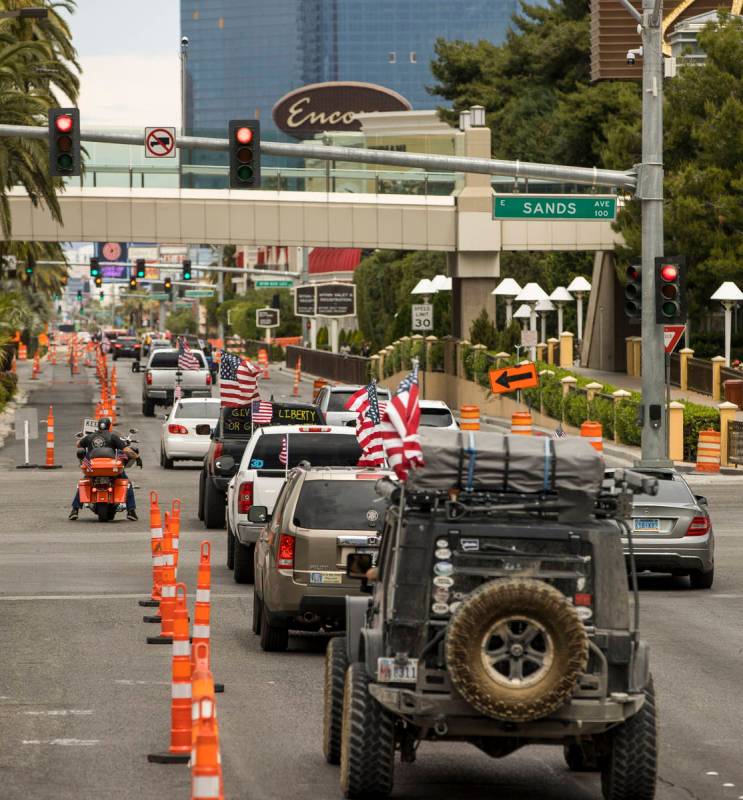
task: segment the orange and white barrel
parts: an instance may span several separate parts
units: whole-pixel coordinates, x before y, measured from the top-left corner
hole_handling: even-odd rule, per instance
[[[696,468],[696,472],[720,473],[721,436],[720,431],[708,430],[699,431],[697,451]]]
[[[460,428],[463,430],[480,430],[480,408],[476,405],[464,405],[460,407]]]
[[[533,435],[533,421],[531,413],[528,411],[521,411],[512,413],[511,428],[511,435]]]
[[[601,422],[587,421],[583,422],[580,429],[580,436],[590,443],[597,451],[603,453],[603,434]]]

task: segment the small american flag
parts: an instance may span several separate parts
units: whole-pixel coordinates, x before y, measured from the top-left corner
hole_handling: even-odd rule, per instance
[[[81,466],[83,470],[89,471],[92,467],[92,462],[89,456],[88,452],[86,452],[82,461]]]
[[[385,404],[380,405],[377,398],[376,382],[372,381],[364,388],[365,398],[359,398],[355,404],[359,408],[364,409],[359,412],[356,428],[356,436],[362,451],[362,455],[358,462],[358,466],[369,467],[383,466],[385,461],[384,446],[380,424],[382,415],[385,409]]]
[[[562,425],[559,425],[557,429],[553,432],[553,438],[558,439],[567,437],[568,434],[566,433],[562,427]]]
[[[288,467],[288,434],[283,437],[282,441],[281,448],[279,455],[279,461],[284,467]]]
[[[199,361],[188,344],[185,339],[181,337],[178,341],[178,369],[183,370],[196,370],[200,369],[200,365]]]
[[[220,398],[222,407],[234,407],[246,404],[258,397],[257,384],[257,376],[262,373],[255,365],[234,354],[223,351],[221,357],[219,378],[220,382]]]
[[[381,427],[385,453],[388,462],[400,479],[405,481],[410,469],[424,465],[422,451],[418,437],[420,417],[418,377],[418,361],[414,360],[412,369],[409,375],[401,381],[394,395],[388,404],[382,417]]]
[[[176,381],[174,392],[174,400],[178,400],[183,397],[183,393],[182,386],[180,381]]]
[[[251,420],[253,424],[260,425],[270,424],[273,416],[273,406],[270,402],[259,400],[254,400],[252,403],[251,414]]]

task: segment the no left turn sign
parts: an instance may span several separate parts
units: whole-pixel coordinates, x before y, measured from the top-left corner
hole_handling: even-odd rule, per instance
[[[145,156],[151,158],[175,158],[175,127],[149,127],[145,129]]]

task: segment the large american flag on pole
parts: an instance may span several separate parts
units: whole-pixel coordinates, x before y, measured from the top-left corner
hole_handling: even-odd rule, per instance
[[[382,417],[381,428],[385,454],[389,465],[401,480],[405,480],[410,470],[424,465],[423,457],[418,435],[420,420],[418,374],[418,362],[414,359],[412,369],[408,376],[401,381],[395,393],[387,405]]]
[[[179,370],[198,370],[201,366],[199,361],[188,344],[185,339],[181,337],[178,341],[178,360],[177,365]]]
[[[369,384],[356,392],[346,403],[344,407],[347,410],[357,411],[356,437],[362,450],[362,455],[358,462],[358,466],[369,467],[383,466],[385,462],[384,449],[380,424],[385,405],[379,405],[376,387],[376,381],[372,380]]]
[[[257,376],[262,372],[250,362],[234,354],[223,351],[221,357],[219,377],[220,399],[222,407],[233,407],[246,404],[258,397],[257,384]]]

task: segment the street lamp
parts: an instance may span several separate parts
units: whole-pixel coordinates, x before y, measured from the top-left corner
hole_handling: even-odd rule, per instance
[[[557,308],[558,314],[558,337],[563,331],[563,310],[566,303],[570,302],[574,299],[568,290],[562,286],[558,286],[549,296],[549,298]]]
[[[527,330],[532,311],[529,305],[525,304],[522,304],[513,315],[513,319],[521,321],[523,330]]]
[[[537,330],[537,323],[536,304],[541,300],[548,300],[548,295],[536,282],[531,282],[526,284],[515,298],[516,302],[528,304],[531,310],[530,317],[530,330],[536,332]],[[532,361],[536,361],[536,345],[530,346],[530,357]]]
[[[423,295],[423,301],[427,303],[430,302],[430,296],[436,294],[438,290],[431,279],[422,278],[411,291],[411,294],[416,295]]]
[[[512,310],[513,298],[517,296],[521,291],[521,287],[513,278],[504,278],[491,293],[492,295],[504,297],[506,302],[506,328],[512,322]]]
[[[541,342],[546,342],[546,328],[547,314],[551,312],[555,311],[555,307],[549,299],[542,299],[536,303],[535,308],[536,312],[539,314],[541,323]]]
[[[452,291],[452,278],[442,274],[436,274],[431,282],[437,292],[440,291]]]
[[[580,342],[583,338],[583,296],[591,291],[591,285],[584,276],[578,276],[571,281],[566,290],[577,297],[577,337]]]
[[[743,293],[734,282],[728,281],[721,284],[711,297],[712,300],[717,300],[721,302],[725,311],[725,365],[730,368],[731,332],[731,313],[733,308],[737,302],[743,301]]]

